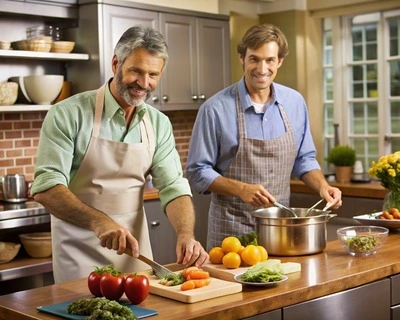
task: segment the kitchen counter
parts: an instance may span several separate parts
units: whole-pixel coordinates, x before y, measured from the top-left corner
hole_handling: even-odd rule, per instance
[[[159,314],[151,318],[155,320],[174,319],[239,319],[300,303],[305,301],[350,289],[400,273],[400,250],[398,250],[398,244],[400,240],[400,233],[391,233],[386,243],[380,251],[373,256],[365,257],[353,257],[347,254],[337,241],[328,242],[325,251],[315,255],[281,258],[282,262],[299,262],[302,266],[302,271],[288,275],[289,279],[282,283],[272,287],[257,287],[243,286],[243,292],[190,304],[186,304],[151,294],[140,306],[157,310]],[[85,279],[78,280],[0,296],[0,319],[14,320],[31,319],[58,319],[58,318],[36,311],[36,306],[47,305],[90,296]]]
[[[329,184],[338,188],[342,191],[342,195],[352,197],[370,198],[377,199],[383,199],[387,192],[387,190],[377,181],[372,181],[368,183],[345,183],[329,182]],[[290,184],[292,193],[300,193],[317,194],[313,190],[305,185],[302,181],[298,180],[291,180]]]

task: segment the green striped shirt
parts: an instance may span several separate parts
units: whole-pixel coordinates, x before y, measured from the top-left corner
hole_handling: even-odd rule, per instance
[[[96,90],[77,94],[55,105],[49,110],[43,123],[38,147],[34,181],[31,191],[32,195],[46,190],[59,184],[67,186],[75,175],[84,157],[89,144],[93,127],[96,94]],[[187,179],[183,177],[182,168],[178,152],[175,147],[175,141],[171,124],[167,116],[148,104],[144,103],[136,107],[136,111],[129,128],[126,128],[125,119],[125,111],[121,108],[112,95],[107,84],[105,92],[105,108],[103,112],[99,138],[128,143],[137,143],[141,141],[139,124],[145,113],[147,112],[152,123],[155,139],[155,150],[150,171],[153,179],[153,184],[159,191],[162,209],[172,200],[183,195],[192,195]]]

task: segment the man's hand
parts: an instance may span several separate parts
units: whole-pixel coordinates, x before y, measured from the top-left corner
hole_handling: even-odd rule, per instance
[[[128,230],[116,224],[115,225],[101,228],[105,231],[100,231],[98,235],[100,242],[101,246],[105,247],[109,249],[116,250],[119,255],[123,254],[126,248],[130,248],[132,252],[132,256],[138,257],[139,253],[139,246],[138,242]]]
[[[262,185],[258,184],[245,184],[238,192],[239,197],[241,198],[243,202],[250,204],[256,207],[264,207],[264,208],[272,206],[276,200]]]
[[[200,267],[205,264],[209,261],[209,256],[208,254],[199,242],[192,238],[187,237],[179,237],[177,241],[176,254],[177,252],[177,263],[182,264],[186,267],[193,265]]]

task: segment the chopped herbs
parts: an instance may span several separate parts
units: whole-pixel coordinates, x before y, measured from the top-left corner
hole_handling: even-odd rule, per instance
[[[345,242],[347,247],[352,251],[361,253],[362,252],[370,251],[380,244],[380,243],[379,239],[372,236],[356,236],[348,238],[347,238]]]
[[[109,300],[103,297],[104,298],[85,298],[76,300],[70,304],[67,308],[68,313],[78,315],[89,316],[84,320],[137,320],[138,318],[129,308],[118,303],[118,302]]]
[[[182,272],[178,273],[172,273],[165,277],[161,279],[159,283],[168,286],[176,286],[181,284],[186,281],[184,277]]]

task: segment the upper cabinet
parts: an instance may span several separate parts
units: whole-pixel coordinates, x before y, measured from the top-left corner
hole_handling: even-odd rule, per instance
[[[82,50],[90,54],[91,58],[85,68],[85,77],[81,76],[82,66],[74,63],[69,70],[69,75],[80,91],[96,89],[113,76],[111,68],[114,47],[125,30],[137,24],[150,25],[163,34],[167,42],[169,54],[169,60],[158,87],[148,102],[162,111],[197,109],[204,100],[230,84],[229,24],[228,16],[173,9],[121,1],[105,1],[97,2],[79,3],[80,24],[75,33],[76,41],[84,46]]]

